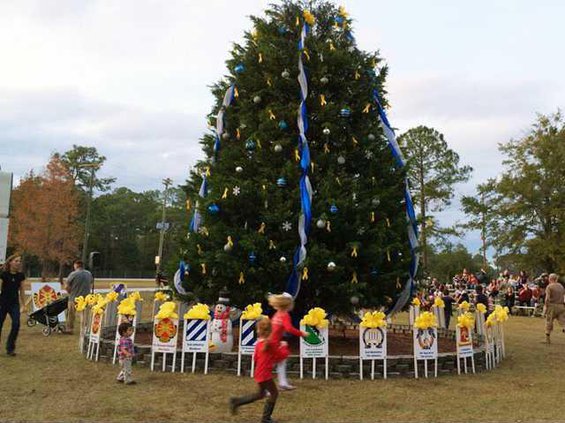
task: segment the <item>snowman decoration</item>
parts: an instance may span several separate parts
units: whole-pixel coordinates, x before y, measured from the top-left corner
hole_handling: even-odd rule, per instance
[[[233,345],[233,330],[232,319],[237,319],[238,310],[230,307],[229,292],[225,289],[220,291],[220,295],[218,301],[214,309],[213,319],[210,326],[210,352],[218,353],[231,352]]]

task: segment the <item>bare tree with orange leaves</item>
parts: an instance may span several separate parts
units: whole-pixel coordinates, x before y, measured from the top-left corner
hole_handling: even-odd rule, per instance
[[[15,247],[37,257],[42,265],[42,277],[52,276],[57,269],[61,279],[64,264],[77,256],[79,251],[80,231],[80,225],[77,220],[79,215],[79,195],[72,178],[68,170],[57,154],[51,157],[44,172],[40,175],[36,175],[32,172],[22,179],[18,187],[14,190],[12,200],[12,209],[9,238],[11,244]]]

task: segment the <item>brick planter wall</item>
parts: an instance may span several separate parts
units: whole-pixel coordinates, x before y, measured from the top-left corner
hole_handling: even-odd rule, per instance
[[[359,378],[359,356],[333,356],[329,355],[329,378],[335,379],[352,378]],[[412,355],[399,355],[387,357],[387,377],[414,378],[414,363]],[[209,372],[214,373],[222,372],[236,374],[238,357],[237,351],[228,353],[209,353]],[[115,327],[103,328],[100,350],[100,361],[111,362],[114,348]],[[457,374],[457,358],[454,352],[438,354],[438,376],[452,374]],[[150,367],[151,358],[151,345],[136,345],[136,362],[138,366]],[[476,372],[484,371],[486,367],[484,346],[475,347],[474,355]],[[288,359],[287,374],[296,380],[299,376],[299,356],[291,355]],[[404,325],[390,325],[387,329],[391,332],[411,335],[412,331],[411,327]],[[243,355],[242,360],[242,375],[250,376],[251,356]],[[325,359],[318,359],[316,363],[316,378],[325,378]],[[312,378],[312,359],[304,359],[304,378]],[[455,330],[438,329],[439,338],[455,339]],[[137,331],[150,333],[152,329],[152,322],[138,324]],[[383,368],[382,361],[375,361],[375,378],[381,378],[383,374]],[[155,354],[155,370],[161,371],[163,364],[163,354]],[[204,368],[204,354],[198,354],[196,362],[197,371],[202,372]],[[371,365],[370,361],[364,361],[363,368],[364,379],[370,378]],[[166,370],[171,372],[173,359],[172,354],[167,354]],[[192,354],[187,353],[185,371],[191,371]],[[182,351],[177,350],[176,371],[180,371]],[[433,375],[434,366],[432,360],[428,364],[428,371]],[[423,377],[423,362],[419,362],[419,376]],[[88,337],[85,337],[85,352],[88,345]]]

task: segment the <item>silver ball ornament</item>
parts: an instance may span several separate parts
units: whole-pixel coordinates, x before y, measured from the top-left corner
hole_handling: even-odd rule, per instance
[[[261,102],[261,98],[260,96],[256,96],[253,98],[253,102],[256,104],[260,103]]]
[[[321,78],[320,81],[323,85],[326,85],[329,81],[329,79],[328,78],[324,76],[324,77]]]
[[[244,169],[240,166],[237,166],[235,169],[235,170],[237,173],[241,173],[243,170]]]
[[[355,296],[352,296],[350,299],[350,303],[353,305],[358,305],[359,303],[359,297]]]
[[[222,135],[222,139],[227,140],[229,140],[230,136],[229,133],[225,132]]]
[[[228,243],[226,243],[223,248],[224,248],[225,253],[226,252],[230,252],[233,248],[233,246]]]
[[[370,141],[374,141],[376,138],[377,137],[373,134],[372,133],[368,134],[368,140]]]
[[[330,271],[334,271],[336,268],[336,264],[333,262],[329,262],[327,266],[327,270]]]
[[[318,221],[316,223],[317,228],[321,229],[325,228],[326,224],[326,221],[322,219],[318,219]]]
[[[346,160],[345,157],[344,157],[340,155],[337,159],[338,164],[342,165],[345,164]]]
[[[274,147],[274,151],[278,153],[282,152],[283,150],[283,149],[282,145],[278,144],[277,143]]]
[[[371,202],[373,206],[377,206],[380,205],[380,200],[377,198],[373,198],[371,201]]]
[[[281,256],[279,260],[281,264],[282,263],[286,263],[287,259],[285,258],[287,257]]]
[[[290,74],[288,70],[285,69],[281,74],[282,77],[286,79],[290,78]]]
[[[324,128],[323,130],[323,134],[326,135],[330,135],[331,131],[329,128]]]

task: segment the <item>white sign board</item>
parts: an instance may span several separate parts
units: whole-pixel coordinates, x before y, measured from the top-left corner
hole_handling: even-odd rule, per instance
[[[256,341],[257,343],[256,326],[257,320],[251,320],[241,319],[240,322],[239,352],[243,355],[253,355],[255,347]]]
[[[386,359],[387,353],[387,332],[386,328],[368,328],[360,327],[359,334],[360,356],[363,360],[382,360]]]
[[[203,353],[208,352],[208,346],[209,320],[195,319],[185,319],[184,325],[183,348],[183,352],[190,353]]]
[[[415,359],[419,360],[423,360],[436,359],[438,354],[437,339],[438,337],[437,332],[437,328],[420,329],[414,328],[413,333],[413,338]]]
[[[7,242],[9,222],[9,219],[4,217],[0,217],[0,264],[3,264],[5,262],[7,249]]]
[[[58,299],[62,297],[61,286],[59,282],[35,282],[31,283],[32,301],[32,308],[34,312],[42,308]],[[59,322],[66,322],[66,317],[65,312],[63,312],[58,315]]]
[[[94,314],[93,312],[90,328],[90,342],[93,343],[99,343],[100,341],[101,333],[102,329],[103,313],[101,314]]]
[[[8,217],[9,215],[10,200],[12,188],[13,177],[12,173],[4,172],[0,171],[0,217]]]
[[[328,328],[318,328],[307,325],[301,325],[301,330],[307,332],[308,335],[300,338],[300,356],[303,358],[322,358],[327,357],[329,352],[328,345]]]
[[[155,319],[153,331],[152,352],[169,353],[176,353],[178,334],[178,330],[179,320],[177,319],[166,318],[162,319]]]

